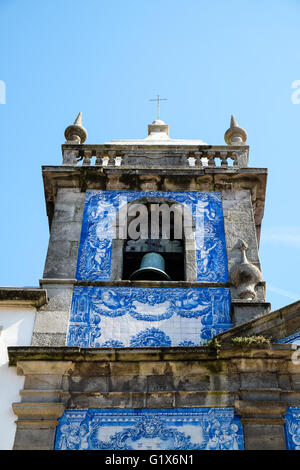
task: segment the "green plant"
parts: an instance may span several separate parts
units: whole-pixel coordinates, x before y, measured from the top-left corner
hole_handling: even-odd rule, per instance
[[[221,349],[221,345],[220,341],[216,338],[215,337],[208,341],[207,346],[212,349],[214,349],[217,353],[217,354],[219,353]]]
[[[265,345],[270,344],[270,340],[267,338],[261,335],[254,335],[252,336],[238,337],[232,338],[232,342],[234,346],[239,346],[243,347],[259,345]]]

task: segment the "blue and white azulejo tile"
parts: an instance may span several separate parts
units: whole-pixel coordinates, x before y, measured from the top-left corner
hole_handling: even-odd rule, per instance
[[[193,218],[195,227],[195,245],[197,269],[197,281],[227,282],[228,278],[227,261],[221,193],[215,192],[181,191],[169,191],[165,192],[153,191],[113,191],[91,190],[86,192],[86,196],[78,258],[76,279],[87,281],[110,281],[111,265],[114,234],[114,228],[117,224],[117,220],[120,209],[133,201],[158,199],[162,202],[167,200],[179,204],[188,209]]]
[[[55,450],[190,450],[240,450],[244,449],[243,429],[239,418],[232,408],[183,408],[179,409],[88,409],[66,410],[60,420],[57,428],[55,442]]]
[[[232,327],[230,312],[230,289],[224,288],[198,288],[114,287],[74,286],[67,341],[67,346],[92,347],[156,347],[179,346],[198,346],[204,344],[214,336]]]
[[[300,332],[297,332],[293,334],[281,339],[277,341],[276,342],[276,343],[281,344],[294,344],[300,346]]]
[[[288,450],[300,450],[300,407],[290,407],[287,411],[285,418],[286,418],[285,428],[286,444]]]

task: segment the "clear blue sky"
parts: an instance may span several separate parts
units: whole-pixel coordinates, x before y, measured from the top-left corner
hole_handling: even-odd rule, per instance
[[[299,274],[300,233],[299,196],[300,144],[300,104],[292,104],[292,83],[300,78],[300,2],[296,0],[188,0],[184,2],[177,0],[0,0],[0,80],[6,83],[6,104],[0,104],[1,204],[0,286],[37,286],[42,275],[48,242],[48,229],[40,165],[56,165],[61,163],[61,145],[64,141],[64,130],[81,110],[89,134],[87,143],[98,143],[120,138],[145,138],[148,123],[155,119],[155,106],[148,101],[158,94],[169,99],[162,104],[161,118],[169,123],[171,136],[175,138],[199,138],[210,144],[224,144],[223,135],[229,125],[230,115],[234,113],[240,125],[247,130],[250,149],[250,167],[268,167],[269,173],[260,252],[264,280],[268,283],[267,298],[275,309],[300,299]]]

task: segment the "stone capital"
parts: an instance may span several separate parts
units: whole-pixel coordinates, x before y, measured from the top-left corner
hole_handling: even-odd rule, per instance
[[[69,361],[17,361],[17,375],[68,375],[70,370],[72,370],[73,366],[73,362]]]
[[[283,420],[288,406],[288,404],[283,402],[275,401],[270,402],[264,401],[249,401],[237,400],[234,404],[236,410],[242,419],[251,419],[261,421],[261,420],[273,422],[273,420]]]
[[[23,402],[19,403],[13,403],[12,406],[14,412],[17,416],[24,424],[25,420],[32,420],[36,421],[42,420],[53,421],[54,424],[58,418],[62,415],[65,409],[65,405],[62,403],[44,403]]]

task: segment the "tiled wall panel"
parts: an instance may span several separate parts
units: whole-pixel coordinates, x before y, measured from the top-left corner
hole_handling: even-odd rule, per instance
[[[232,408],[185,408],[183,409],[90,409],[66,410],[64,414],[60,419],[56,434],[55,450],[184,450],[240,450],[244,448],[242,424]]]
[[[131,347],[188,346],[204,344],[215,335],[232,327],[230,312],[230,290],[223,288],[185,288],[103,287],[85,287],[74,287],[67,342],[67,346],[94,347]]]

